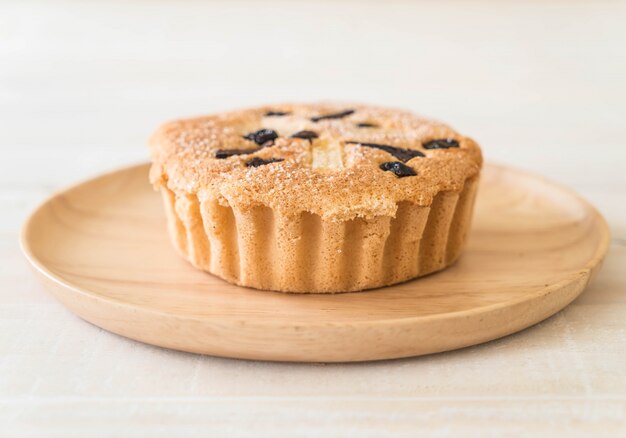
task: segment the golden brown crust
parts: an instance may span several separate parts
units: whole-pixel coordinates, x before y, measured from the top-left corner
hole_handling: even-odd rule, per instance
[[[179,194],[193,194],[201,201],[212,200],[222,205],[244,210],[260,206],[270,207],[283,215],[296,215],[306,212],[318,215],[325,220],[343,221],[358,218],[373,218],[381,216],[395,216],[399,203],[406,202],[420,206],[429,206],[438,193],[444,191],[458,192],[463,189],[465,182],[479,173],[482,162],[480,149],[474,141],[460,135],[444,124],[423,118],[406,111],[355,104],[280,104],[167,123],[156,132],[150,142],[152,158],[151,181],[156,187],[161,186]],[[426,156],[409,159],[405,164],[415,170],[418,175],[400,178],[388,171],[381,170],[380,165],[385,162],[402,161],[383,150],[347,142],[373,143],[420,151]],[[272,144],[249,154],[215,158],[218,150],[252,150],[259,147],[253,142],[242,137],[263,128],[273,129],[280,135]],[[436,139],[456,139],[460,146],[447,149],[424,149],[423,144]],[[245,163],[254,158],[284,160],[265,165],[247,167]],[[295,133],[303,130],[313,131],[320,137],[311,140],[290,137]],[[311,120],[318,116],[339,113],[346,110],[355,111],[342,118]],[[282,116],[263,116],[270,110],[290,113]],[[359,123],[374,123],[377,127],[358,127]]]

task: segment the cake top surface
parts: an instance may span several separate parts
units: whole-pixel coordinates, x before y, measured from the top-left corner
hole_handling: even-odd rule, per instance
[[[223,204],[243,209],[263,205],[279,210],[284,214],[310,212],[327,219],[348,220],[357,217],[394,216],[398,202],[405,201],[428,206],[439,191],[461,191],[466,179],[479,173],[482,162],[481,150],[474,141],[459,134],[446,125],[402,110],[355,104],[320,103],[316,104],[278,104],[171,122],[162,125],[152,137],[149,144],[153,162],[150,177],[156,187],[163,185],[176,192],[194,194],[202,200],[213,199]]]

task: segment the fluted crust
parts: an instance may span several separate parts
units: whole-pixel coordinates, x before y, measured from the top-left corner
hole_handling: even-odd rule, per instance
[[[299,293],[331,293],[356,291],[390,285],[438,271],[450,265],[459,257],[466,242],[478,183],[478,175],[467,179],[460,192],[443,191],[436,195],[430,206],[421,206],[406,202],[399,202],[395,217],[385,216],[338,221],[322,219],[319,215],[304,212],[290,217],[267,206],[259,206],[244,210],[221,205],[216,199],[200,200],[197,196],[184,193],[177,193],[164,186],[160,187],[166,209],[169,232],[176,249],[197,268],[210,272],[232,283],[254,288]]]

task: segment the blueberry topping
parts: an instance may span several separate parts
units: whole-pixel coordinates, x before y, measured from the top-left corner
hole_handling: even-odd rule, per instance
[[[262,129],[255,132],[247,134],[242,138],[252,141],[261,146],[266,145],[266,143],[271,142],[277,138],[278,138],[278,134],[274,130],[268,129]]]
[[[274,158],[264,159],[256,157],[250,160],[246,161],[245,165],[248,167],[258,167],[264,165],[270,164],[272,163],[284,161],[284,159],[282,158]]]
[[[296,138],[308,140],[312,143],[312,140],[319,137],[319,136],[316,132],[308,130],[303,130],[292,134],[291,138]]]
[[[445,139],[436,139],[422,144],[425,149],[437,149],[458,148],[460,143],[456,140],[451,138]]]
[[[259,150],[257,149],[223,149],[216,151],[215,157],[219,159],[224,159],[232,156],[239,155],[244,155],[253,153]]]
[[[291,114],[291,112],[275,111],[269,111],[264,114],[265,117],[277,117],[289,115]]]
[[[362,122],[364,123],[357,123],[356,126],[360,128],[378,128],[379,126],[379,125],[372,123],[366,122]]]
[[[406,162],[413,158],[418,157],[426,157],[423,153],[417,150],[411,149],[400,148],[388,145],[379,144],[373,143],[367,143],[355,141],[347,141],[346,144],[357,144],[361,146],[379,149],[389,153],[403,162]]]
[[[409,176],[413,176],[417,175],[414,169],[408,166],[401,162],[395,161],[391,162],[385,162],[380,165],[380,169],[384,171],[390,171],[395,174],[399,178]]]
[[[314,122],[317,122],[321,120],[330,119],[339,119],[350,115],[354,113],[356,111],[354,110],[346,110],[341,112],[330,114],[313,117],[310,120]]]

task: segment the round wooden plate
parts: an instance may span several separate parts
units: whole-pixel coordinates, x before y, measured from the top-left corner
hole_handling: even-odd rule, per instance
[[[168,239],[160,198],[147,182],[148,165],[141,165],[109,173],[76,186],[48,199],[28,219],[22,233],[22,249],[44,283],[61,302],[80,317],[107,330],[140,341],[169,348],[221,356],[269,360],[327,362],[377,360],[434,353],[476,344],[514,333],[547,318],[577,298],[597,270],[607,250],[609,235],[606,223],[593,207],[575,194],[541,178],[514,169],[492,165],[484,169],[468,248],[458,263],[443,272],[395,286],[363,292],[333,295],[298,295],[256,290],[233,286],[212,275],[195,270],[175,253]]]

